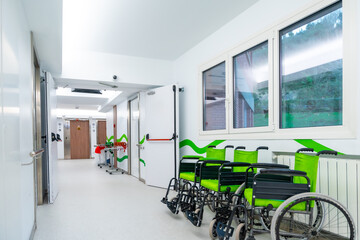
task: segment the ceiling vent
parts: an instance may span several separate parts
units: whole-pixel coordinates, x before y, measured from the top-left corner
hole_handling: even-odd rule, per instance
[[[96,94],[102,94],[100,90],[89,89],[85,89],[75,88],[76,89],[72,89],[71,91],[77,93],[81,93]]]

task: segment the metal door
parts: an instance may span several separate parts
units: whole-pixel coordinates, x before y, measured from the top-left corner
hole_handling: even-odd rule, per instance
[[[139,178],[139,160],[140,162],[139,149],[140,145],[139,144],[139,99],[137,96],[136,98],[132,100],[129,102],[130,114],[129,118],[130,124],[130,171],[131,175],[137,178]]]
[[[173,177],[177,177],[177,168],[179,159],[178,128],[178,93],[179,91],[177,85],[171,85],[147,91],[145,102],[145,112],[146,118],[145,122],[146,140],[144,144],[144,160],[146,163],[146,184],[159,187],[167,187],[169,180]]]
[[[66,120],[64,124],[64,159],[71,159],[71,148],[70,141],[71,143],[70,134],[70,121],[68,120]]]

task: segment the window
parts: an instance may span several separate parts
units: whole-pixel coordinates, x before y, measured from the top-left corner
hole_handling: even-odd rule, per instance
[[[225,104],[226,96],[226,81],[225,66],[225,62],[223,62],[209,69],[202,72],[203,86],[203,131],[216,130],[222,130],[226,129],[226,102]]]
[[[342,1],[330,0],[317,0],[314,4],[301,10],[296,14],[251,38],[200,67],[199,74],[199,83],[202,93],[199,97],[201,106],[200,121],[200,134],[203,139],[297,139],[335,139],[354,138],[356,134],[358,106],[353,96],[357,96],[357,84],[359,78],[357,49],[358,42],[356,25],[352,24],[356,12],[349,4],[343,7]],[[343,10],[348,17],[343,19]],[[343,32],[343,23],[347,31]]]
[[[343,71],[342,50],[342,7],[341,2],[333,5],[290,26],[280,31],[280,108],[280,128],[295,128],[342,125],[342,102],[342,75]]]
[[[233,57],[233,74],[234,78],[233,87],[234,91],[233,104],[233,128],[244,128],[268,126],[268,115],[269,83],[268,48],[268,40],[252,48]]]

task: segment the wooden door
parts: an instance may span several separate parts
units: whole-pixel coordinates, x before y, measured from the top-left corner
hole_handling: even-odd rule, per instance
[[[106,121],[98,121],[97,132],[97,144],[105,144],[106,142]]]
[[[89,122],[88,120],[84,121],[72,120],[70,122],[70,141],[71,155],[71,159],[89,159],[90,157],[90,141],[89,126]]]

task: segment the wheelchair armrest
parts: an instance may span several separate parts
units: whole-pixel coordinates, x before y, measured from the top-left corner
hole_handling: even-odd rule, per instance
[[[238,162],[229,162],[224,164],[223,163],[223,167],[247,167],[251,165],[250,163]]]
[[[289,169],[289,167],[290,166],[281,164],[267,163],[255,163],[250,165],[251,168],[274,168]]]
[[[327,150],[322,150],[324,151],[319,151],[317,154],[317,156],[319,156],[323,154],[332,155],[336,155],[339,153],[337,151]]]
[[[266,150],[270,149],[266,146],[259,146],[256,150],[256,151],[261,150]]]
[[[208,163],[209,164],[220,164],[229,163],[229,161],[223,160],[217,160],[213,159],[207,160],[205,160],[210,158],[203,158],[206,159],[198,162],[200,163],[202,167],[206,167]]]
[[[258,172],[261,174],[274,174],[278,175],[293,176],[307,176],[307,173],[303,171],[296,170],[284,169],[262,169]]]

